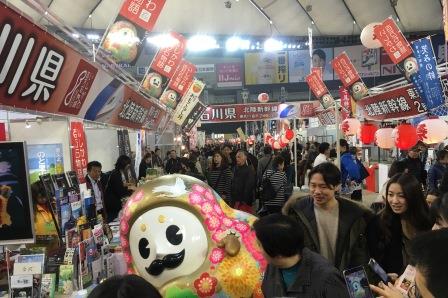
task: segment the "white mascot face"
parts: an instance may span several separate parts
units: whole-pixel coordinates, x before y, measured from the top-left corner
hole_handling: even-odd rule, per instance
[[[363,83],[359,82],[355,82],[352,87],[353,95],[354,99],[358,99],[357,100],[361,99],[364,95],[365,92],[364,91],[365,89]]]
[[[324,108],[325,108],[329,107],[332,101],[332,99],[331,95],[327,94],[325,94],[322,98],[322,100]]]
[[[134,259],[135,266],[139,274],[155,286],[160,287],[172,280],[181,276],[186,276],[196,271],[203,263],[206,259],[208,251],[208,241],[205,229],[196,215],[185,209],[172,206],[163,206],[149,210],[138,217],[130,228],[129,244],[131,253]]]
[[[414,74],[417,73],[418,69],[418,64],[416,58],[412,57],[408,58],[404,61],[404,63],[405,73],[407,77],[409,77]]]
[[[152,76],[150,80],[150,85],[157,88],[161,86],[162,82],[162,81],[161,77],[157,74],[156,74]]]

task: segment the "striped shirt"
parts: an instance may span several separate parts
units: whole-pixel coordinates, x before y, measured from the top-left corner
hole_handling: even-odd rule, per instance
[[[269,179],[274,189],[277,193],[275,199],[270,200],[266,202],[265,201],[265,205],[272,206],[283,206],[285,202],[284,191],[285,191],[285,187],[287,183],[287,178],[285,172],[275,171],[275,172],[271,169],[267,169],[263,175],[263,179],[267,179],[269,176]]]
[[[225,201],[230,201],[231,191],[232,176],[232,172],[229,167],[225,167],[227,168],[221,169],[221,168],[209,170],[208,175],[208,182],[209,186],[213,188],[220,196],[224,196],[226,197]]]

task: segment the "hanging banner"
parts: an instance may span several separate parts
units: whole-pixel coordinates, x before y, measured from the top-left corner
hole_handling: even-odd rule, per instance
[[[184,55],[186,47],[186,41],[185,37],[178,33],[174,32],[169,33],[171,40],[171,45],[163,48],[160,48],[153,59],[150,65],[150,69],[142,81],[141,86],[143,91],[150,96],[159,99],[168,82],[174,75]]]
[[[350,117],[350,115],[352,112],[351,97],[347,89],[343,87],[342,86],[339,90],[339,94],[341,103],[341,112],[342,120],[344,120]]]
[[[436,108],[444,103],[443,91],[439,75],[437,69],[436,60],[431,42],[431,38],[429,36],[412,42],[412,47],[419,66],[417,74],[411,77],[412,81],[416,87],[421,97],[429,110]]]
[[[72,161],[72,170],[76,172],[78,179],[80,183],[85,183],[85,177],[87,174],[87,169],[88,155],[86,138],[85,136],[83,122],[71,121],[70,124],[71,153]]]
[[[352,45],[354,46],[334,47],[334,55],[335,57],[339,55],[344,52],[346,53],[357,72],[358,75],[362,78],[372,77],[376,77],[380,76],[380,61],[379,57],[380,49],[368,49],[361,45]]]
[[[127,155],[125,156],[131,157],[131,149],[129,135],[128,130],[117,130],[118,145],[119,151],[119,155]]]
[[[350,59],[344,51],[340,54],[331,61],[332,66],[339,78],[345,88],[347,88],[352,95],[355,100],[359,100],[363,98],[367,94],[368,90],[366,86],[360,77],[357,71],[350,60]]]
[[[169,82],[167,87],[161,95],[160,100],[163,104],[172,109],[175,109],[177,105],[180,101],[183,95],[186,93],[192,82],[196,71],[195,65],[185,60],[182,60],[179,65],[173,76]]]
[[[315,117],[315,110],[320,106],[320,102],[318,101],[313,101],[309,102],[305,102],[299,103],[299,118],[308,118]]]
[[[271,84],[279,84],[288,83],[288,51],[280,51],[278,52],[251,52],[245,53],[245,81],[246,85]]]
[[[183,131],[188,132],[192,129],[197,122],[199,120],[206,109],[206,106],[202,103],[200,101],[196,101],[196,103],[184,122],[181,126]]]
[[[316,111],[316,116],[322,126],[331,125],[337,124],[336,123],[335,111],[333,107],[329,109],[318,111]]]
[[[326,86],[321,79],[316,73],[312,73],[306,77],[306,80],[309,86],[313,93],[318,99],[321,103],[324,109],[328,108],[329,107],[334,104],[334,100],[333,98],[329,92]]]
[[[393,19],[389,17],[381,24],[374,27],[374,35],[382,44],[385,51],[394,64],[396,65],[405,76],[408,81],[411,81],[411,77],[417,73],[418,69],[418,64],[415,57],[414,58],[412,49],[409,43]]]
[[[120,108],[129,96],[140,99],[145,107],[157,110],[163,116],[167,114],[161,107],[116,79],[97,65],[86,60],[76,51],[40,28],[13,10],[4,6],[0,6],[0,15],[8,17],[0,18],[0,50],[0,73],[4,74],[0,77],[0,97],[3,105],[24,109],[62,115],[68,115],[103,123],[112,124],[116,109]],[[134,129],[135,123],[124,121],[120,125]],[[158,125],[146,129],[154,130]]]
[[[323,72],[322,67],[311,67],[311,73],[317,74],[316,75],[320,78],[318,79],[323,80]]]
[[[100,47],[110,54],[115,61],[123,67],[127,67],[134,66],[144,45],[145,36],[147,32],[152,30],[166,1],[167,0],[153,0],[149,1],[143,0],[125,0],[122,5],[118,15],[115,19],[114,23],[109,27],[105,37]]]
[[[188,117],[190,113],[194,108],[199,100],[199,97],[205,86],[205,84],[199,80],[195,78],[189,88],[186,94],[184,95],[176,109],[173,116],[173,120],[176,124],[181,126],[185,122]]]
[[[214,105],[208,106],[206,110],[203,114],[201,118],[201,123],[216,123],[248,121],[255,121],[273,119],[278,119],[278,103],[268,103],[260,104],[252,103],[250,104],[236,104],[218,105]]]
[[[242,67],[241,63],[221,63],[216,64],[217,88],[229,87],[242,87]]]

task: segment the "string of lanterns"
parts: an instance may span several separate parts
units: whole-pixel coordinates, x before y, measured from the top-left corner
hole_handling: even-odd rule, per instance
[[[448,138],[448,124],[443,120],[437,117],[431,117],[421,122],[415,127],[408,123],[402,123],[393,128],[389,127],[379,128],[374,124],[366,122],[362,124],[358,119],[352,118],[345,119],[341,124],[341,129],[345,136],[353,136],[357,135],[363,144],[370,144],[374,143],[379,147],[383,149],[391,149],[396,147],[401,150],[408,150],[417,144],[418,140],[426,144],[436,144]]]

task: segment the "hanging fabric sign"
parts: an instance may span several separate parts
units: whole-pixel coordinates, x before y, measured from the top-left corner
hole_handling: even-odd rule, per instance
[[[87,174],[87,165],[88,157],[86,137],[85,136],[83,122],[70,122],[71,153],[72,161],[72,169],[76,172],[78,179],[80,183],[85,183],[85,177]]]
[[[334,58],[331,62],[332,67],[338,76],[344,87],[347,88],[352,95],[355,100],[359,100],[363,98],[367,94],[368,90],[348,56],[345,51],[339,55]]]

